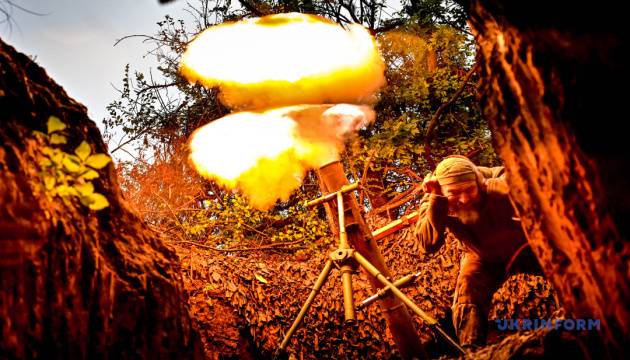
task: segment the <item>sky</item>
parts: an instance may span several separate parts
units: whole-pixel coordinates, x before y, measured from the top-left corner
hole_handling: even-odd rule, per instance
[[[140,38],[127,39],[114,46],[117,40],[128,35],[143,34],[150,35],[156,33],[159,28],[157,22],[163,20],[165,15],[169,14],[176,19],[189,19],[189,14],[183,10],[186,5],[185,1],[179,0],[163,5],[156,0],[11,0],[15,4],[40,15],[36,15],[4,4],[0,1],[5,11],[11,12],[11,21],[0,24],[0,38],[21,52],[35,59],[36,63],[43,67],[51,78],[63,87],[73,99],[87,106],[89,116],[102,128],[102,120],[108,115],[106,106],[118,98],[118,93],[113,87],[121,88],[125,67],[129,62],[131,70],[147,71],[149,67],[155,67],[157,62],[149,56],[142,58],[151,49],[150,45],[142,43]]]

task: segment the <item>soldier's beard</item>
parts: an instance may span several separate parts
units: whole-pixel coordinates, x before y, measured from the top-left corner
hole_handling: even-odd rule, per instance
[[[480,217],[479,209],[480,197],[471,199],[465,206],[458,202],[454,203],[449,203],[449,212],[460,220],[461,223],[468,226],[473,225],[477,223]]]
[[[476,209],[472,208],[474,209],[467,209],[469,210],[462,209],[458,209],[456,213],[456,215],[463,224],[468,226],[476,224],[479,219],[479,213]]]

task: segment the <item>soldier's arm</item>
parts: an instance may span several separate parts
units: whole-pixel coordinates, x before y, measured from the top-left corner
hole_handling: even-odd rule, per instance
[[[419,208],[419,215],[414,233],[420,244],[422,252],[429,254],[436,253],[445,242],[445,232],[448,209],[448,205],[446,197],[439,195],[430,193],[426,193],[421,201]]]
[[[485,191],[490,197],[497,198],[507,198],[509,193],[509,189],[506,180],[506,175],[504,167],[495,167],[491,168],[483,167],[477,167],[483,175],[484,179],[484,185]]]

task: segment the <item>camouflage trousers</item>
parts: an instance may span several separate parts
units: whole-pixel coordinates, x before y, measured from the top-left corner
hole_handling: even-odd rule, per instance
[[[457,281],[452,310],[453,314],[453,321],[457,336],[462,347],[470,346],[475,347],[485,346],[487,333],[488,317],[492,300],[494,294],[510,276],[520,272],[535,275],[542,275],[542,269],[528,246],[518,250],[522,250],[507,264],[499,264],[486,262],[478,258],[475,254],[468,252],[462,256],[460,273]]]
[[[453,314],[453,322],[461,347],[470,346],[477,347],[485,345],[487,332],[488,316],[493,295],[507,279],[505,271],[505,265],[484,262],[470,253],[466,253],[462,258],[460,272],[457,282],[452,310]]]

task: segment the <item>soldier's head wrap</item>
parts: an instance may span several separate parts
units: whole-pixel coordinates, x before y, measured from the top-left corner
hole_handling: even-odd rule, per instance
[[[435,175],[437,178],[440,185],[445,185],[477,179],[476,178],[476,166],[466,157],[459,155],[452,155],[445,158],[437,167],[435,171]]]

